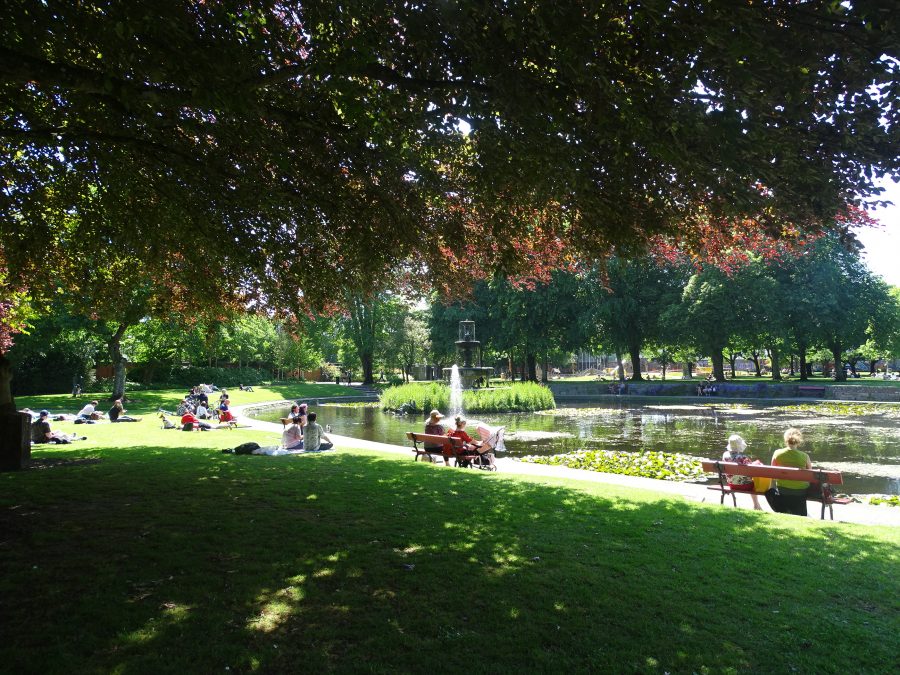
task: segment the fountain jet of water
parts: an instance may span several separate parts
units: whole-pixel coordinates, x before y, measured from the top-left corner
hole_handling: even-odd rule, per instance
[[[450,383],[450,416],[463,415],[463,404],[462,383],[458,367],[455,363],[451,368]]]

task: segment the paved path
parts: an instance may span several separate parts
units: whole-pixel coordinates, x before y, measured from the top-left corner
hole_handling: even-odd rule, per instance
[[[673,495],[679,495],[690,501],[716,503],[719,499],[718,493],[708,490],[705,485],[660,480],[515,461],[511,458],[498,458],[497,463],[498,471],[505,474],[566,478],[585,481],[619,485]],[[835,521],[900,527],[900,508],[852,503],[847,505],[834,505]],[[353,438],[330,433],[329,437],[335,445],[335,449],[364,449],[407,455],[412,462],[411,447],[401,446]],[[241,423],[263,431],[273,432],[280,437],[283,428],[281,424],[241,416]],[[738,494],[738,508],[752,509],[752,502],[749,495]],[[808,513],[817,519],[822,505],[816,502],[808,502]],[[232,408],[235,414],[241,415],[244,408],[256,408],[259,404]],[[770,511],[765,499],[761,497],[760,502],[764,511]],[[728,498],[723,508],[733,508]],[[286,401],[288,407],[293,401]]]

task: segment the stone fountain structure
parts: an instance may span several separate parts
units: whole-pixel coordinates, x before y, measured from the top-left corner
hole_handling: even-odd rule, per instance
[[[477,386],[488,386],[490,378],[493,374],[493,367],[473,366],[473,354],[481,342],[475,339],[475,326],[474,321],[464,320],[459,322],[458,339],[455,343],[462,356],[463,364],[443,369],[444,380],[450,383],[453,369],[457,369],[462,389],[471,389]]]

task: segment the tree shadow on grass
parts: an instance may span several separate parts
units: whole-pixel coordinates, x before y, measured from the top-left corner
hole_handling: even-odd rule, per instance
[[[859,670],[897,658],[890,646],[896,623],[896,541],[872,530],[686,503],[601,485],[572,486],[428,466],[372,453],[335,454],[287,458],[236,456],[146,447],[121,451],[114,461],[5,486],[13,488],[2,500],[3,595],[13,599],[3,621],[10,640],[0,655],[20,670],[222,671],[281,670],[599,670],[632,671],[773,670],[770,653],[804,673],[846,670],[841,653]]]

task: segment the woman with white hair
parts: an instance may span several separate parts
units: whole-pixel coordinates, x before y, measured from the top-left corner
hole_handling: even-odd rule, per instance
[[[762,463],[746,454],[747,444],[739,434],[732,434],[728,439],[727,447],[722,456],[723,461],[745,465],[755,463],[760,464]],[[763,510],[756,495],[754,481],[750,476],[732,475],[726,475],[729,487],[734,491],[749,492],[754,506],[754,510]]]

